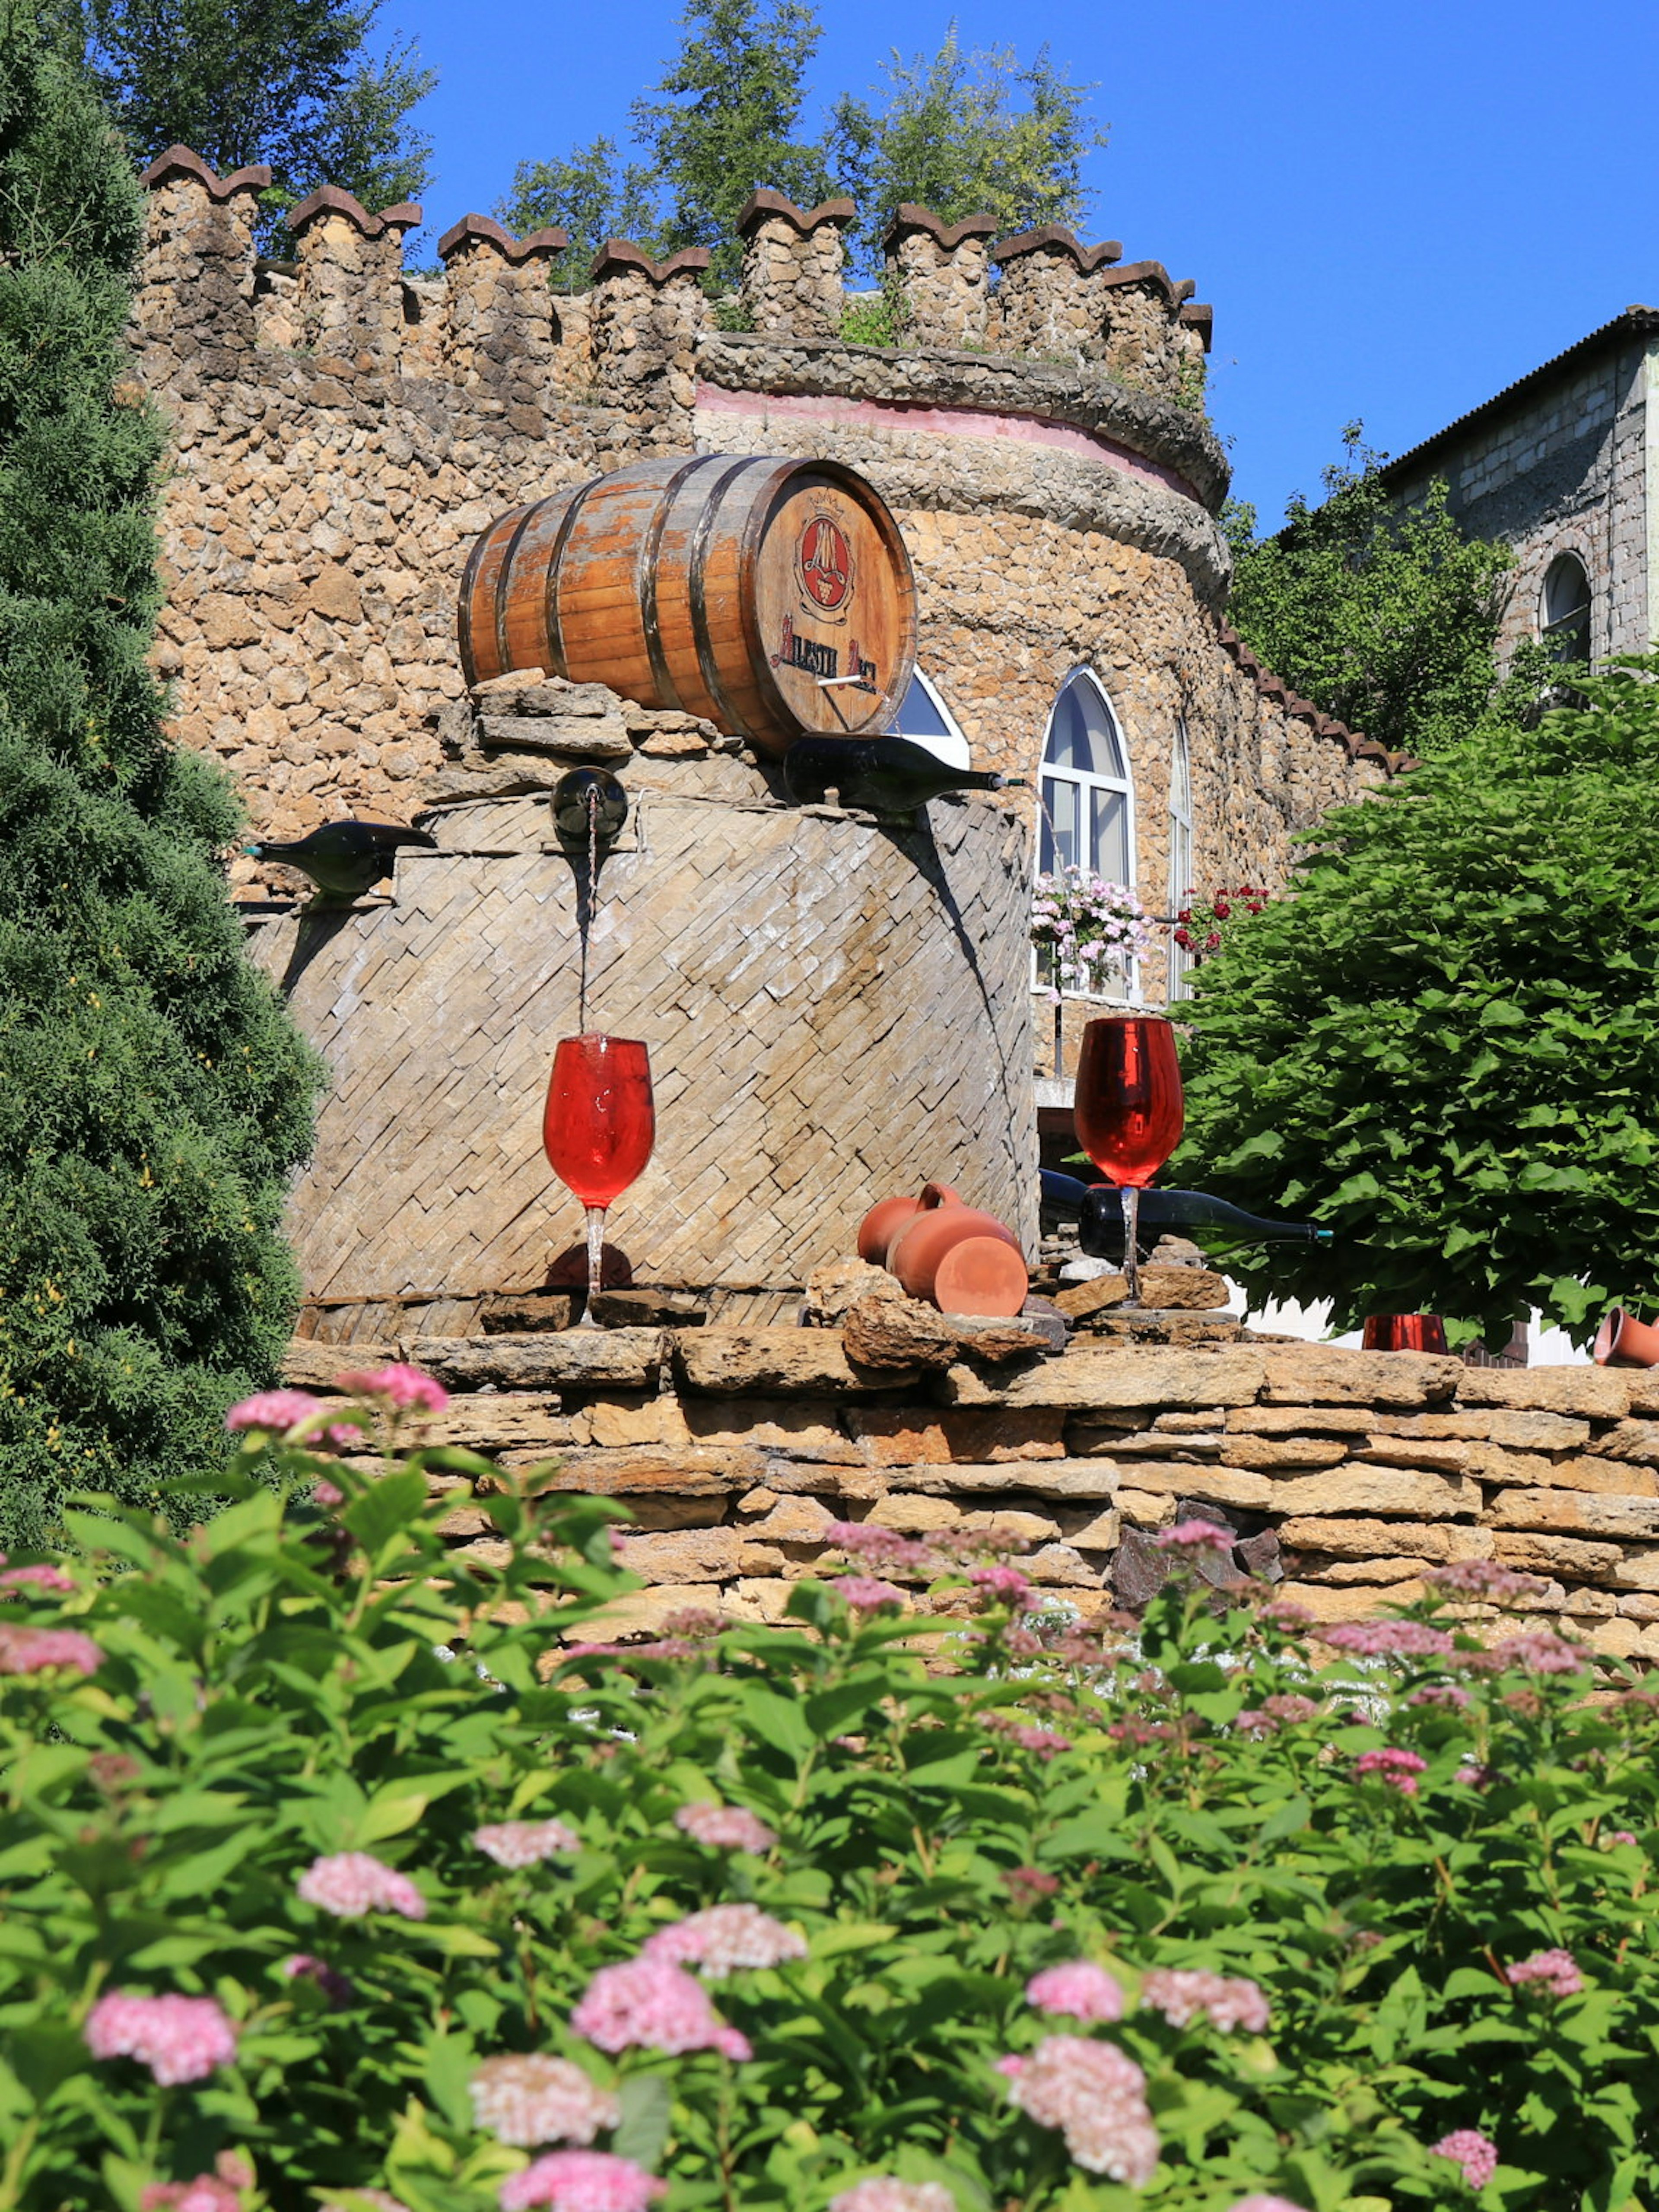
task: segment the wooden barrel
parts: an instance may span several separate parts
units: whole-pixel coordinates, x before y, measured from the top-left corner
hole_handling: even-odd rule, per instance
[[[596,681],[645,706],[687,710],[776,756],[802,734],[861,736],[890,729],[915,669],[915,605],[913,570],[895,521],[875,490],[852,470],[828,461],[707,455],[640,464],[520,508],[495,522],[474,545],[461,583],[460,653],[469,684],[512,670],[538,666],[574,682]]]

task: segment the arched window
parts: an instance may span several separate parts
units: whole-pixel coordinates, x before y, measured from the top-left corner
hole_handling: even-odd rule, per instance
[[[1134,878],[1133,796],[1127,750],[1107,696],[1091,672],[1080,669],[1066,680],[1052,709],[1044,750],[1041,781],[1042,815],[1039,838],[1039,871],[1046,874],[1074,865],[1115,883],[1130,886]]]
[[[951,766],[964,769],[972,766],[969,744],[940,693],[920,667],[916,668],[892,726],[894,732],[919,744]]]
[[[1193,820],[1189,748],[1184,720],[1176,720],[1172,744],[1168,830],[1167,911],[1173,915],[1187,905],[1195,887],[1194,874]],[[1168,996],[1171,1001],[1188,995],[1192,956],[1171,937],[1168,949]]]
[[[1540,633],[1557,660],[1567,664],[1588,664],[1591,656],[1590,636],[1591,592],[1586,569],[1576,554],[1562,553],[1552,562],[1544,579],[1540,604]]]

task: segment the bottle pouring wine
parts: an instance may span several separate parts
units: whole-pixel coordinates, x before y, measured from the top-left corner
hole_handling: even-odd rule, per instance
[[[908,814],[934,799],[957,790],[992,791],[1024,784],[1024,779],[954,767],[915,742],[896,735],[865,739],[811,738],[799,739],[784,756],[783,774],[790,794],[801,805],[826,804],[830,789],[836,791],[840,805],[886,815]]]
[[[1259,1217],[1200,1190],[1149,1188],[1140,1192],[1138,1223],[1143,1243],[1155,1243],[1161,1235],[1181,1230],[1212,1229],[1235,1243],[1252,1244],[1331,1242],[1333,1232],[1310,1224]],[[1113,1187],[1078,1185],[1079,1243],[1083,1252],[1091,1257],[1121,1260],[1125,1247],[1121,1193]],[[1049,1203],[1062,1203],[1057,1193]]]

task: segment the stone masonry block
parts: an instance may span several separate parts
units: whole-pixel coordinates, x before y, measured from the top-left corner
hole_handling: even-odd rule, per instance
[[[1465,1479],[1450,1479],[1425,1472],[1348,1463],[1340,1469],[1275,1483],[1272,1500],[1274,1510],[1285,1515],[1365,1514],[1424,1520],[1477,1516],[1482,1508],[1480,1486]]]
[[[1261,1355],[1265,1367],[1264,1403],[1290,1405],[1369,1405],[1410,1407],[1448,1401],[1455,1395],[1461,1379],[1472,1371],[1452,1358],[1402,1352],[1364,1352],[1333,1346],[1267,1346]]]
[[[947,1403],[1061,1407],[1077,1411],[1154,1407],[1224,1407],[1252,1403],[1261,1388],[1266,1370],[1266,1355],[1255,1350],[1225,1348],[1212,1352],[1158,1349],[1095,1350],[1073,1348],[1061,1359],[1053,1360],[1000,1385],[982,1380],[971,1368],[951,1368],[943,1383]]]
[[[783,1327],[751,1329],[708,1328],[674,1333],[674,1359],[683,1385],[691,1392],[726,1397],[754,1394],[773,1396],[784,1392],[837,1398],[896,1389],[907,1380],[902,1370],[855,1370],[847,1359],[838,1332]]]

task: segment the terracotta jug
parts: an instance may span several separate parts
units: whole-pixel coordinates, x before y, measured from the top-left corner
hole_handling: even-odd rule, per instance
[[[885,1265],[888,1249],[903,1226],[908,1226],[921,1208],[920,1199],[896,1194],[877,1202],[863,1218],[857,1234],[856,1247],[859,1257],[871,1265]],[[948,1186],[936,1186],[951,1201],[957,1200],[957,1194]]]
[[[1659,1364],[1659,1327],[1638,1322],[1623,1308],[1614,1306],[1603,1318],[1595,1340],[1592,1357],[1595,1364],[1650,1368]]]
[[[995,1216],[965,1206],[949,1187],[931,1183],[924,1187],[913,1217],[901,1223],[887,1250],[886,1265],[909,1296],[933,1303],[945,1311],[1009,1316],[1021,1310],[1030,1287],[1025,1264],[1018,1240]]]

